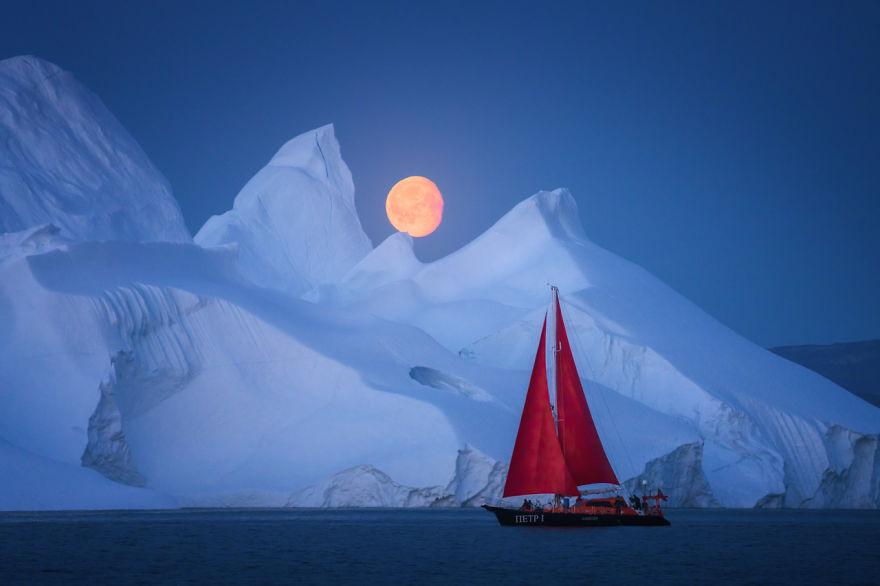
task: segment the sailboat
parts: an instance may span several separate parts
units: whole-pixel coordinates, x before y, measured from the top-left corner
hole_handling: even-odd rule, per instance
[[[551,287],[552,299],[550,312],[554,320],[553,358],[555,397],[555,409],[551,406],[546,358],[548,314],[544,319],[537,352],[503,493],[503,498],[553,494],[551,501],[543,505],[525,498],[521,506],[483,504],[483,508],[495,514],[501,525],[546,526],[600,526],[627,525],[654,526],[669,525],[659,503],[669,498],[658,489],[655,494],[632,495],[628,501],[621,494],[622,487],[609,461],[590,412],[576,366],[563,319],[557,287]],[[601,484],[601,488],[581,491],[580,486]]]

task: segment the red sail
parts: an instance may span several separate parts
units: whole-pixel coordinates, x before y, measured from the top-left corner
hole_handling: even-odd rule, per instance
[[[556,433],[552,412],[550,407],[546,363],[546,316],[522,414],[518,432],[503,493],[504,497],[534,494],[556,494],[573,496],[578,494],[577,487],[566,465]]]
[[[620,484],[610,464],[599,437],[586,400],[571,350],[562,316],[560,305],[557,300],[556,307],[556,336],[558,346],[556,356],[558,434],[566,462],[573,478],[577,485],[600,483]]]

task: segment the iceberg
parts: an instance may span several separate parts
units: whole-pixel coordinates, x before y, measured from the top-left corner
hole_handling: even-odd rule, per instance
[[[283,145],[266,166],[249,181],[235,198],[233,209],[221,215],[210,218],[196,235],[195,241],[203,247],[233,245],[238,249],[240,272],[255,284],[299,296],[313,288],[339,279],[371,250],[372,245],[362,230],[355,206],[351,173],[342,158],[332,124],[298,136]]]
[[[466,365],[418,329],[336,309],[330,310],[252,285],[237,273],[234,253],[225,249],[203,249],[189,243],[70,243],[36,255],[14,255],[0,266],[0,310],[7,325],[0,333],[1,436],[13,446],[61,464],[88,467],[114,481],[153,490],[190,505],[241,502],[244,494],[290,493],[344,469],[369,463],[407,486],[445,485],[453,471],[461,432],[487,446],[500,428],[515,429],[515,416],[487,396],[507,376]],[[432,373],[454,372],[454,381],[481,394],[451,392],[442,385],[426,385],[411,377],[411,370],[421,364]]]
[[[453,477],[446,487],[432,486],[419,488],[401,485],[379,469],[368,465],[357,466],[337,473],[320,483],[300,490],[291,495],[284,506],[308,508],[344,507],[348,508],[373,507],[397,508],[416,507],[477,507],[486,501],[500,498],[507,471],[506,465],[487,456],[469,445],[465,445],[458,453]]]
[[[52,64],[31,55],[0,60],[0,162],[0,232],[18,232],[42,225],[56,225],[63,237],[79,241],[94,240],[158,241],[188,242],[191,238],[170,186],[134,140],[97,97],[76,81],[71,74]]]
[[[547,282],[559,286],[575,346],[593,411],[622,479],[645,475],[656,481],[687,473],[702,486],[684,502],[752,507],[771,494],[783,494],[785,506],[807,506],[814,501],[829,502],[827,483],[835,483],[833,502],[865,507],[865,497],[841,488],[847,481],[828,476],[840,459],[829,448],[828,429],[843,429],[875,438],[880,425],[880,411],[820,376],[781,359],[732,332],[644,270],[590,242],[578,220],[577,204],[565,189],[539,193],[522,202],[473,242],[444,258],[412,268],[401,276],[393,265],[382,272],[372,252],[360,264],[370,267],[369,279],[350,277],[320,293],[321,301],[419,327],[452,352],[481,366],[515,371],[530,363],[548,299]],[[640,447],[668,435],[675,428],[677,441],[662,454],[646,454]],[[845,462],[859,461],[856,452],[876,453],[868,439],[844,444]],[[689,473],[689,459],[698,458],[702,475]],[[675,452],[695,441],[701,448]],[[606,408],[624,397],[630,404]],[[861,472],[865,487],[872,482]],[[637,419],[627,416],[642,409]]]
[[[879,508],[880,410],[812,372],[772,354],[731,331],[644,270],[591,242],[580,224],[575,199],[563,188],[530,196],[472,242],[442,259],[424,264],[413,253],[411,237],[395,233],[373,250],[357,219],[352,182],[330,125],[288,141],[238,196],[232,210],[209,221],[191,242],[165,182],[95,98],[57,68],[29,57],[0,62],[0,123],[16,132],[4,149],[27,145],[44,158],[14,155],[0,173],[0,479],[0,509],[202,506],[472,506],[500,497],[551,281],[560,288],[570,338],[597,427],[617,475],[631,491],[645,482],[671,493],[678,506]],[[22,89],[59,97],[44,118],[9,116],[9,104]],[[70,150],[71,169],[59,167],[58,150]],[[71,191],[57,178],[71,172]]]

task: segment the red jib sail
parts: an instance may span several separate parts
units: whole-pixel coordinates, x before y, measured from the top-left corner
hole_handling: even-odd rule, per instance
[[[534,494],[578,495],[577,485],[570,474],[559,443],[550,406],[546,367],[546,331],[547,321],[546,315],[518,432],[503,493],[504,497]]]
[[[569,471],[577,485],[600,483],[620,484],[610,464],[599,437],[586,400],[571,350],[562,316],[560,305],[557,300],[556,307],[556,328],[557,348],[556,357],[558,436]]]

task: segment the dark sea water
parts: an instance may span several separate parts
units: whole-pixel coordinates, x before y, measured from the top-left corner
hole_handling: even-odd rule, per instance
[[[668,514],[673,526],[562,529],[499,527],[492,515],[480,510],[345,510],[323,511],[261,510],[183,510],[143,512],[0,513],[0,581],[4,584],[66,583],[353,583],[550,584],[561,583],[702,584],[723,583],[748,584],[880,584],[880,512],[830,511],[734,511],[672,510]]]

